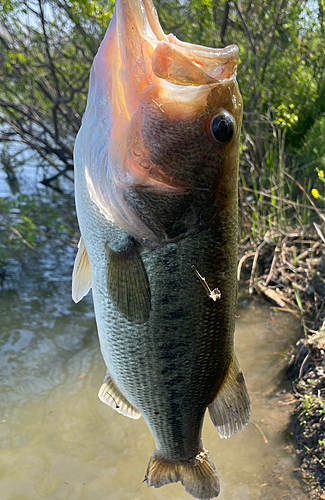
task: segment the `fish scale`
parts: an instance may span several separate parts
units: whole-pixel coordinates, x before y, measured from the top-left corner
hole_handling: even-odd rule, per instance
[[[174,437],[170,442],[169,420],[173,421],[179,413],[178,403],[171,409],[167,399],[169,418],[164,429],[164,415],[167,396],[173,393],[172,401],[182,401],[182,413],[187,421],[195,415],[196,406],[200,407],[198,422],[189,440],[194,442],[197,449],[201,424],[202,412],[210,402],[215,383],[210,387],[210,379],[206,379],[205,373],[211,373],[211,380],[215,378],[214,373],[223,372],[229,361],[232,350],[232,338],[227,338],[229,346],[225,346],[223,333],[233,329],[234,321],[235,287],[225,275],[225,268],[236,267],[236,247],[231,245],[229,238],[224,242],[213,234],[216,223],[204,233],[187,238],[178,244],[168,245],[158,250],[143,249],[141,255],[149,277],[153,298],[150,322],[144,325],[131,324],[121,316],[109,299],[105,283],[100,287],[94,287],[95,303],[105,303],[105,310],[96,312],[97,321],[103,322],[104,328],[99,328],[101,345],[107,345],[108,354],[102,349],[109,372],[119,383],[119,387],[128,400],[145,416],[154,436],[169,449],[174,449]],[[214,303],[207,295],[191,269],[191,262],[196,262],[201,272],[209,271],[222,294],[221,301]],[[178,444],[171,454],[173,458],[181,460],[183,456]],[[107,263],[103,260],[104,264],[97,272],[100,276],[105,275]],[[101,256],[92,255],[89,251],[90,260],[102,261]],[[163,371],[168,374],[161,388],[161,376]],[[171,297],[168,303],[162,302],[160,297]],[[111,241],[111,236],[105,233],[104,241]],[[145,391],[136,389],[138,385],[147,387]],[[159,421],[153,413],[159,409]],[[222,300],[229,304],[228,308],[223,307]],[[190,456],[194,453],[190,449],[185,455]],[[183,317],[181,323],[179,312],[181,308]],[[219,251],[218,246],[223,248],[224,255]],[[210,257],[217,253],[218,260]],[[217,226],[215,232],[222,232]],[[189,374],[187,366],[192,366]],[[192,384],[194,377],[198,383]],[[92,237],[90,229],[86,232]],[[221,348],[223,353],[222,359],[220,355]],[[237,238],[234,232],[233,239]]]
[[[148,465],[146,479],[148,486],[159,487],[178,480],[194,498],[208,500],[219,495],[220,487],[217,472],[200,438],[206,408],[221,438],[228,438],[247,424],[250,412],[249,399],[244,379],[234,352],[234,335],[237,289],[236,275],[237,257],[237,190],[239,143],[242,114],[242,102],[235,76],[238,48],[210,49],[187,44],[163,33],[151,0],[116,0],[114,17],[94,61],[90,79],[88,102],[74,150],[75,168],[76,204],[81,236],[73,273],[72,297],[77,303],[92,288],[100,346],[108,370],[98,394],[101,400],[116,411],[135,419],[143,416],[156,442],[156,447]]]

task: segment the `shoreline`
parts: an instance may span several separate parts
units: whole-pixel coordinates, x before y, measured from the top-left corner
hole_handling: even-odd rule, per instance
[[[290,430],[295,451],[301,462],[295,472],[302,482],[303,487],[311,498],[325,499],[325,290],[325,238],[319,226],[315,225],[298,231],[268,231],[262,241],[242,241],[239,245],[238,279],[247,286],[249,295],[256,293],[262,296],[272,304],[276,310],[290,312],[301,320],[301,338],[288,355],[287,370],[288,379],[292,382],[292,395],[296,400],[292,414]]]
[[[311,498],[321,498],[325,500],[325,320],[325,237],[320,227],[316,223],[314,226],[273,230],[267,231],[263,239],[254,238],[250,235],[239,243],[238,280],[246,286],[245,294],[251,295],[256,293],[272,304],[275,310],[293,313],[301,323],[301,338],[288,355],[287,375],[292,384],[291,395],[297,401],[292,407],[292,422],[289,430],[292,435],[292,445],[301,462],[295,473],[301,479],[303,488],[307,490]],[[77,242],[75,238],[75,225],[70,235],[67,226],[62,230],[51,228],[51,236],[59,239],[61,245],[75,246]],[[32,251],[19,236],[15,235],[17,245],[13,246],[16,254],[21,256],[24,251]],[[4,269],[0,266],[0,280],[6,278]],[[56,225],[62,213],[60,209],[57,213]],[[40,232],[39,237],[43,239],[46,233]]]

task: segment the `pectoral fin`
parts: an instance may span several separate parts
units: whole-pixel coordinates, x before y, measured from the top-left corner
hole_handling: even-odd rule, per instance
[[[100,400],[118,412],[130,418],[136,419],[140,418],[141,414],[125,397],[117,387],[115,383],[112,379],[109,373],[107,372],[104,382],[100,388],[98,395]]]
[[[107,277],[108,279],[108,286],[111,298],[119,312],[125,316],[130,321],[138,323],[142,323],[148,320],[151,308],[151,296],[148,276],[141,257],[132,239],[130,238],[125,249],[118,251],[113,250],[107,245],[108,271]]]
[[[223,382],[215,398],[208,407],[210,416],[221,438],[227,438],[239,431],[248,423],[250,415],[250,402],[244,378],[236,357],[234,354]]]
[[[78,246],[78,251],[75,259],[72,277],[72,299],[77,303],[88,293],[91,287],[91,272],[89,260],[86,248],[82,237],[81,236]]]

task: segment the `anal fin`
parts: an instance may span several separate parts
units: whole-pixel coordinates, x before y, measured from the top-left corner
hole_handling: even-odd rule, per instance
[[[212,403],[208,406],[210,417],[218,432],[221,438],[227,438],[239,431],[248,423],[250,415],[250,402],[243,374],[234,353],[229,367],[222,384]]]
[[[72,299],[77,303],[88,293],[91,287],[91,272],[89,260],[86,248],[82,237],[81,236],[78,246],[78,251],[75,259],[72,277]]]
[[[141,414],[127,399],[121,392],[118,388],[108,372],[107,373],[103,383],[99,391],[98,396],[102,402],[106,404],[118,412],[130,418],[136,419],[140,418]]]

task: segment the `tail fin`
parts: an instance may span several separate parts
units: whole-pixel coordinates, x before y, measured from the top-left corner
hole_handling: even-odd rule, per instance
[[[209,500],[219,495],[220,489],[219,479],[215,468],[206,450],[202,450],[193,458],[184,462],[172,462],[166,461],[159,457],[154,453],[149,462],[146,477],[147,485],[157,488],[165,485],[171,483],[181,482],[187,492],[195,498],[202,500]]]

